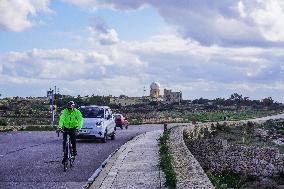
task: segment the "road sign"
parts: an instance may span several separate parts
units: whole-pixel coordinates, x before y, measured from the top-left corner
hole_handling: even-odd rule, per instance
[[[53,99],[53,90],[49,90],[48,92],[47,90],[47,96],[49,99]]]

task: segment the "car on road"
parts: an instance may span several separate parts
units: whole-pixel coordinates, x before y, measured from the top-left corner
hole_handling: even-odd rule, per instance
[[[115,122],[116,127],[120,127],[122,130],[124,126],[127,130],[128,128],[129,123],[128,122],[122,114],[114,114]]]
[[[110,137],[113,141],[115,138],[115,122],[110,107],[106,106],[100,106],[93,105],[89,106],[81,106],[79,109],[82,114],[84,121],[82,128],[79,131],[77,137],[79,139],[89,139],[94,138],[101,139],[104,143],[106,142],[108,137]]]

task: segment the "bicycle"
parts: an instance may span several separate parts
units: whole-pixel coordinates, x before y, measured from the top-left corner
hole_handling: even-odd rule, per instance
[[[64,150],[64,154],[63,158],[62,163],[64,166],[64,172],[68,171],[67,170],[68,165],[68,161],[69,163],[70,168],[72,168],[74,164],[75,158],[75,156],[72,156],[71,152],[72,150],[72,145],[71,143],[70,136],[71,135],[67,134],[67,139],[66,141]],[[59,132],[63,133],[67,131],[59,130],[61,131],[57,131],[58,136],[59,138]]]

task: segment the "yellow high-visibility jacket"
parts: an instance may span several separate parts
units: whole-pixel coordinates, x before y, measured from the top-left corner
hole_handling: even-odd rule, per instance
[[[70,129],[71,128],[75,128],[79,129],[82,128],[83,124],[83,118],[81,113],[78,109],[74,108],[75,109],[71,112],[70,113],[66,107],[61,113],[59,121],[59,123],[58,127],[61,128],[63,126]]]

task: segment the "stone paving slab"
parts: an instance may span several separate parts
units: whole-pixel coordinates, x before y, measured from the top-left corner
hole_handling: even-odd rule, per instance
[[[128,142],[124,145],[111,157],[106,165],[102,171],[89,188],[92,189],[147,189],[166,189],[163,185],[165,181],[165,177],[163,172],[159,166],[159,152],[158,139],[163,132],[161,129],[156,131],[148,132],[140,135],[136,137],[132,140]]]

